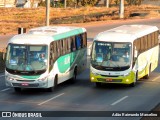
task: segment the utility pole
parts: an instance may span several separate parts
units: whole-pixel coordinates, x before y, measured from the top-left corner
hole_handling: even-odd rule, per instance
[[[120,0],[120,5],[119,12],[119,16],[121,19],[124,18],[124,0]]]
[[[67,5],[67,0],[64,0],[64,8],[68,7],[67,6],[66,3]]]
[[[109,0],[106,0],[106,7],[109,8]]]
[[[6,7],[6,0],[4,0],[4,7]]]
[[[49,20],[50,8],[50,0],[46,0],[47,4],[46,2],[46,26],[49,26]]]
[[[77,0],[74,0],[74,6],[76,9],[77,5]]]

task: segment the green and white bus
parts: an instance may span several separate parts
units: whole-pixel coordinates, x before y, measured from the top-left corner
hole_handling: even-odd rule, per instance
[[[9,40],[7,48],[6,60],[5,81],[7,86],[14,87],[15,91],[21,91],[22,88],[46,88],[50,91],[53,91],[53,88],[58,84],[69,79],[74,79],[75,81],[77,75],[85,69],[87,61],[87,34],[85,28],[74,27],[56,26],[46,26],[42,27],[34,28],[24,34],[16,35]]]
[[[101,86],[102,83],[108,83],[127,84],[133,86],[135,86],[137,80],[141,78],[149,78],[150,72],[154,70],[158,65],[159,48],[158,37],[159,33],[159,29],[155,26],[143,25],[123,25],[116,28],[99,33],[94,39],[92,46],[91,55],[90,76],[90,78],[91,82],[95,82],[97,86]]]

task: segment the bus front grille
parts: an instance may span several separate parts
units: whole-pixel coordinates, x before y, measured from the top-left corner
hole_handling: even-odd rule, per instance
[[[107,77],[120,77],[117,75],[102,75],[100,76]]]
[[[16,81],[23,82],[34,82],[36,80],[24,80],[16,79]]]

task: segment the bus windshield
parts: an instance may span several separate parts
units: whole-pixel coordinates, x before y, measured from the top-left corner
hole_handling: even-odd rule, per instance
[[[48,54],[47,52],[48,48],[46,45],[25,45],[13,44],[9,44],[7,49],[6,66],[6,70],[10,72],[20,73],[25,74],[23,73],[30,74],[28,73],[32,74],[34,71],[34,73],[38,73],[40,71],[46,71],[47,67],[48,60],[47,62]]]
[[[111,42],[107,42],[95,41],[93,44],[92,52],[91,57],[91,63],[92,67],[93,67],[99,70],[105,70],[114,71],[118,71],[125,70],[129,68],[131,63],[131,43],[123,43]]]

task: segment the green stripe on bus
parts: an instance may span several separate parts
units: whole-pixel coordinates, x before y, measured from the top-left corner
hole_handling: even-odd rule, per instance
[[[85,54],[86,50],[84,47],[84,49],[78,50],[69,54],[62,56],[57,60],[58,68],[60,73],[64,73],[70,68],[71,70],[73,66],[74,68],[74,63],[79,64],[81,60],[82,60],[86,53]]]
[[[40,75],[36,75],[38,76],[20,76],[26,79],[36,79],[40,77]]]
[[[83,33],[83,29],[78,28],[78,29],[70,31],[64,33],[58,34],[53,36],[54,40],[58,40],[69,37],[74,35]]]
[[[62,56],[57,60],[58,68],[60,73],[64,73],[70,68],[71,68],[72,65],[74,61],[76,54],[76,52],[72,52],[72,53]]]

